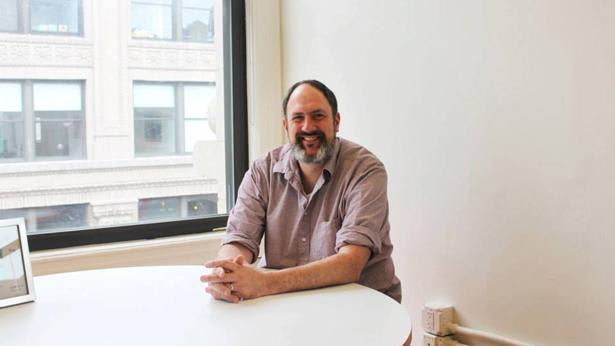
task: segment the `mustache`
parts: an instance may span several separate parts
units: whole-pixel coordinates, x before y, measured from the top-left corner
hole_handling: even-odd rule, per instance
[[[303,140],[305,136],[306,137],[317,136],[321,142],[324,142],[326,139],[324,132],[318,130],[316,131],[310,132],[306,132],[300,131],[302,132],[297,132],[295,135],[296,140],[299,141]]]

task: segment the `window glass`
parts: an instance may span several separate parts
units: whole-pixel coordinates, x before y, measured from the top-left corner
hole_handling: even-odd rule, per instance
[[[199,119],[197,120],[185,120],[185,135],[184,150],[187,152],[192,152],[194,147],[198,141],[214,141],[217,139],[215,134],[212,131],[208,121],[206,120]]]
[[[187,214],[186,216],[190,217],[194,217],[212,215],[218,213],[217,202],[217,194],[206,194],[208,195],[192,196],[186,198]]]
[[[20,83],[0,83],[0,160],[5,159],[14,159],[24,157],[24,134],[22,108],[23,107],[22,94],[22,87]]]
[[[132,2],[134,3],[149,4],[169,5],[172,5],[174,0],[136,0]]]
[[[0,120],[0,160],[5,159],[13,159],[22,158],[24,155],[23,123],[16,121],[4,121]]]
[[[53,83],[37,82],[33,84],[34,111],[82,111],[81,83]]]
[[[144,221],[161,221],[179,218],[180,217],[200,217],[214,215],[218,213],[218,198],[217,194],[204,194],[202,195],[193,195],[178,197],[152,198],[139,200],[139,220]]]
[[[182,0],[182,3],[183,7],[199,8],[204,9],[211,9],[213,6],[213,0]]]
[[[35,153],[37,157],[69,157],[76,158],[84,156],[83,133],[83,121],[45,121],[37,117],[35,124]]]
[[[209,119],[209,113],[215,109],[215,85],[186,85],[184,88],[184,133],[185,131],[184,150],[191,153],[194,147],[197,142],[202,140],[209,141],[213,141],[217,139],[216,135],[212,130],[211,125],[215,119]]]
[[[79,0],[31,0],[30,7],[30,12],[31,30],[37,32],[63,33],[72,34],[76,34],[80,33],[80,8]]]
[[[194,9],[182,9],[182,29],[183,39],[187,41],[210,42],[213,40],[214,31],[213,24],[213,12],[208,10]]]
[[[175,125],[173,119],[150,119],[136,118],[135,123],[135,152],[137,156],[142,155],[170,155],[175,154]]]
[[[142,84],[136,83],[133,89],[135,144],[135,155],[169,155],[176,153],[175,136],[175,90],[173,85],[167,84]]]
[[[69,204],[67,205],[28,208],[12,209],[0,210],[0,219],[11,218],[24,218],[26,222],[26,227],[29,234],[44,231],[52,231],[56,230],[61,231],[82,227],[86,225],[89,217],[88,208],[88,204]]]
[[[0,216],[20,215],[26,218],[33,244],[44,242],[51,247],[58,246],[57,237],[45,234],[61,231],[62,247],[109,240],[139,239],[204,231],[224,226],[226,215],[233,205],[236,186],[247,167],[247,147],[242,124],[245,120],[245,76],[242,68],[232,69],[229,57],[245,66],[242,47],[232,51],[227,42],[241,42],[245,37],[241,24],[244,12],[244,0],[189,1],[185,0],[84,1],[80,0],[17,0],[0,0],[1,25],[16,27],[18,33],[0,34],[8,38],[0,43],[5,52],[23,52],[31,37],[42,50],[34,52],[41,59],[28,59],[29,53],[18,66],[0,60],[0,97]],[[182,24],[207,23],[212,45],[169,41],[126,40],[129,28],[134,29],[134,36],[183,41]],[[230,37],[212,36],[214,17],[220,27],[227,27]],[[159,220],[177,221],[161,233],[154,224]],[[183,220],[191,217],[207,217],[197,222]],[[88,35],[83,39],[58,35]],[[126,28],[122,34],[107,28]],[[51,61],[67,55],[67,62]],[[83,27],[96,29],[90,34]]]
[[[33,94],[35,157],[65,157],[78,158],[84,156],[85,142],[85,133],[84,128],[81,83],[55,83],[35,82],[33,86]]]
[[[131,11],[132,15],[132,36],[135,38],[162,39],[173,39],[173,10],[171,6],[145,4],[139,3],[133,3]]]
[[[87,214],[88,208],[87,204],[78,204],[74,205],[66,205],[49,207],[37,208],[33,209],[36,222],[36,231],[63,230],[80,227],[87,225]]]
[[[181,201],[179,197],[171,197],[169,198],[155,198],[139,200],[139,220],[143,221],[148,220],[160,220],[175,219],[181,216],[181,207],[180,205]]]
[[[0,0],[0,31],[6,31],[11,32],[19,30],[18,0]]]
[[[173,85],[169,84],[149,84],[135,83],[133,90],[134,107],[145,108],[175,108],[175,94]]]
[[[21,83],[9,82],[0,82],[0,112],[21,112],[23,104],[22,100],[22,96]]]
[[[184,88],[184,110],[186,118],[207,118],[207,113],[215,99],[215,85],[186,85]]]

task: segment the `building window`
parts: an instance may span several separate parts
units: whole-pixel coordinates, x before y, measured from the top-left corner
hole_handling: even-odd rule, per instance
[[[214,36],[214,18],[213,0],[132,0],[132,38],[145,39],[174,40],[180,41],[203,42],[209,43],[213,42]]]
[[[0,0],[0,31],[9,32],[17,32],[19,29],[19,13],[18,0]]]
[[[35,157],[40,158],[58,157],[67,158],[81,158],[85,157],[84,115],[82,101],[82,83],[50,82],[33,82],[33,101]]]
[[[24,160],[47,159],[76,159],[85,157],[85,127],[82,82],[64,81],[10,81],[6,82],[0,81],[0,160]]]
[[[68,205],[52,206],[34,208],[14,209],[0,210],[0,219],[13,218],[24,218],[26,222],[26,226],[29,234],[44,232],[63,231],[82,227],[88,225],[88,204],[72,204]]]
[[[81,245],[163,237],[206,232],[224,226],[235,200],[239,182],[248,168],[245,27],[245,2],[241,0],[192,1],[144,0],[133,3],[152,6],[149,14],[143,16],[155,29],[157,36],[185,42],[180,44],[126,41],[111,30],[96,31],[97,40],[87,47],[58,39],[57,34],[74,34],[74,22],[63,17],[60,10],[78,6],[78,24],[81,29],[103,23],[108,28],[122,27],[124,19],[131,18],[131,1],[64,1],[65,7],[57,7],[61,0],[0,0],[0,22],[3,30],[42,34],[32,38],[33,47],[18,37],[1,42],[7,52],[17,52],[0,61],[0,217],[22,216],[28,220],[29,246],[32,251]],[[208,40],[216,44],[186,44],[188,40]],[[213,36],[212,15],[220,29]],[[57,75],[71,80],[52,80]],[[67,27],[60,27],[60,21],[68,22]],[[171,11],[171,21],[163,18]],[[86,16],[80,14],[90,6]],[[48,11],[40,16],[43,6]],[[208,24],[205,31],[200,22]]]
[[[80,34],[80,12],[80,0],[30,0],[30,27],[32,32],[45,33],[74,34],[72,35]]]
[[[152,155],[166,155],[190,153],[196,142],[202,140],[215,140],[216,136],[211,129],[209,124],[208,113],[216,96],[215,83],[153,83],[135,82],[133,92],[135,143],[135,154],[143,156]]]
[[[0,31],[27,33],[68,35],[82,35],[82,5],[81,0],[0,0]]]
[[[203,195],[181,196],[160,198],[142,199],[138,202],[139,212],[139,221],[156,221],[171,220],[179,218],[201,217],[214,215],[218,214],[217,198],[217,194],[205,194]]]
[[[4,159],[18,159],[24,157],[24,120],[23,111],[22,88],[22,84],[17,82],[0,83],[0,161]]]

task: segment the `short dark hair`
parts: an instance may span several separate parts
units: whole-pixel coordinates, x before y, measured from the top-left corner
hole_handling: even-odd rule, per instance
[[[313,80],[304,80],[297,82],[290,87],[287,92],[283,100],[283,108],[284,116],[287,116],[287,107],[289,99],[291,95],[297,87],[304,84],[308,84],[318,90],[324,95],[328,102],[332,110],[332,116],[335,117],[338,108],[337,101],[335,94],[323,83],[317,80],[311,79]]]

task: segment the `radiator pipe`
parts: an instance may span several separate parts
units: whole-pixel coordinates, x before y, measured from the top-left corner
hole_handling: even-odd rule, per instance
[[[479,341],[485,342],[495,346],[534,346],[529,344],[503,337],[486,332],[480,331],[465,327],[460,326],[453,323],[448,325],[449,329],[453,334],[467,337]]]

